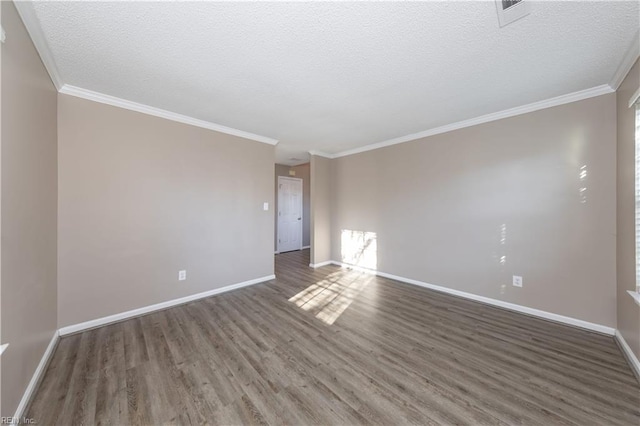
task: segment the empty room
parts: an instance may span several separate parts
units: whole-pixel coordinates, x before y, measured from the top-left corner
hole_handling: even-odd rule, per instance
[[[1,1],[0,10],[0,424],[45,425],[621,425],[640,426],[640,2],[503,0],[398,2],[138,1]]]

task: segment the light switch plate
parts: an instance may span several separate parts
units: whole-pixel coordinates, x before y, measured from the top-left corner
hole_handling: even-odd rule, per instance
[[[268,202],[264,202],[263,205],[263,209],[264,211],[268,211],[269,209],[269,204]]]

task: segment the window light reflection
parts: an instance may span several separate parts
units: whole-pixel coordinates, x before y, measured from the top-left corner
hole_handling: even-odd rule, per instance
[[[374,270],[377,270],[377,235],[375,232],[359,231],[344,229],[341,232],[341,252],[342,262],[348,264]]]
[[[580,203],[585,204],[587,201],[587,187],[586,183],[588,174],[587,165],[585,164],[580,167],[578,176],[579,178],[579,186],[580,184],[579,193],[579,197]]]

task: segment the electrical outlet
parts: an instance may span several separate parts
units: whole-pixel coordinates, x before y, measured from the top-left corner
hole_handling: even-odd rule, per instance
[[[186,270],[180,270],[178,275],[178,279],[179,281],[183,281],[186,280]]]
[[[268,211],[269,209],[269,204],[268,202],[264,202],[263,205],[263,209],[264,211]]]
[[[513,278],[513,286],[518,287],[523,287],[523,280],[522,276],[518,276],[514,275]]]

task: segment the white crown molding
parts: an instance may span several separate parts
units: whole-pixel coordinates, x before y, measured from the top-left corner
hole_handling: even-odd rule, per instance
[[[640,30],[635,33],[635,34],[623,58],[609,84],[613,90],[617,90],[636,61],[640,56]]]
[[[57,90],[61,93],[86,99],[146,114],[227,134],[276,146],[278,140],[206,121],[179,114],[142,104],[69,85],[64,83],[61,77],[48,44],[41,29],[40,23],[30,1],[15,1],[15,6],[51,79]]]
[[[318,156],[331,159],[334,158],[335,158],[335,154],[331,154],[320,151],[315,150],[309,151],[309,153],[312,156]]]
[[[45,351],[30,381],[25,390],[14,415],[14,419],[21,419],[27,406],[31,400],[36,390],[36,389],[42,378],[53,354],[59,339],[59,333],[57,329],[53,335],[48,346]]]
[[[608,84],[591,88],[513,108],[446,125],[424,131],[353,149],[333,154],[328,158],[337,158],[386,147],[456,130],[507,118],[578,101],[615,92]]]
[[[486,297],[466,292],[428,283],[383,272],[376,270],[361,267],[336,261],[329,262],[339,266],[373,274],[386,278],[401,282],[418,286],[475,301],[548,320],[569,325],[612,336],[614,335],[616,330],[614,328],[594,323],[525,306]]]
[[[13,3],[24,24],[43,63],[50,76],[51,79],[57,90],[61,89],[63,85],[61,77],[48,44],[41,29],[40,23],[37,17],[30,1],[14,1]]]
[[[127,319],[140,316],[152,312],[168,308],[233,290],[275,279],[275,274],[262,277],[195,294],[159,303],[112,315],[60,328],[59,331],[60,336],[63,336],[121,321]]]
[[[278,140],[183,115],[80,88],[63,83],[47,42],[43,34],[37,17],[30,1],[15,1],[15,5],[50,77],[59,92],[70,95],[159,117],[273,145],[277,145]],[[592,88],[498,112],[442,126],[428,130],[332,154],[314,150],[308,154],[332,159],[377,149],[418,139],[518,115],[614,92],[619,86],[633,65],[640,55],[640,30],[634,37],[624,57],[610,83]]]
[[[272,145],[276,145],[278,140],[213,123],[157,108],[119,98],[70,85],[64,84],[59,91],[60,93],[85,99],[154,116],[223,133]]]

